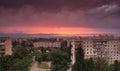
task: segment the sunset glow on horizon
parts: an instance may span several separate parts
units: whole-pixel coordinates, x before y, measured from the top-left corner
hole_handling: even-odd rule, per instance
[[[35,26],[37,27],[31,27],[33,26],[29,27],[31,26],[27,27],[14,27],[10,28],[12,27],[8,28],[8,26],[6,30],[3,31],[6,33],[19,33],[23,34],[21,33],[34,34],[51,34],[66,35],[88,35],[103,34],[113,34],[109,31],[105,32],[104,31],[91,28],[84,28],[80,27],[82,28],[76,27],[41,27],[37,26],[39,27]]]
[[[59,34],[68,35],[81,34],[99,34],[94,30],[96,29],[84,28],[76,28],[68,27],[70,28],[66,27],[20,27],[14,28],[16,27],[12,28],[8,28],[5,32],[10,33],[22,33],[35,34],[43,33],[44,34]],[[14,30],[17,29],[19,30]]]

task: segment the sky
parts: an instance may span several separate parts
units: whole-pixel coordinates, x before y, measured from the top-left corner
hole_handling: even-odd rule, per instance
[[[0,32],[3,33],[23,33],[36,34],[40,33],[47,34],[57,34],[72,35],[76,35],[81,34],[79,35],[86,34],[107,34],[120,35],[120,0],[0,0]]]

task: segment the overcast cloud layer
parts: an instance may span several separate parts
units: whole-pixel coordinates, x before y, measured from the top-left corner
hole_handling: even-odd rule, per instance
[[[87,28],[91,28],[101,30],[103,30],[107,32],[108,30],[111,31],[111,30],[119,34],[120,28],[120,0],[0,0],[0,27],[2,31],[0,32],[4,32],[3,28],[14,27],[22,26],[25,27],[37,26],[50,27],[68,27]]]

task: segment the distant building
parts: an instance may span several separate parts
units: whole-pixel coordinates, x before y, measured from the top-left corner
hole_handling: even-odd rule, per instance
[[[11,55],[12,53],[12,39],[8,38],[0,38],[0,56],[5,55]]]
[[[12,38],[13,40],[12,39],[13,43],[15,41],[21,43],[24,41],[28,41],[30,39],[28,38]]]
[[[34,47],[46,47],[44,48],[51,47],[55,47],[60,48],[61,46],[61,42],[56,41],[56,42],[45,41],[42,41],[38,42],[34,42],[33,46],[34,44]]]

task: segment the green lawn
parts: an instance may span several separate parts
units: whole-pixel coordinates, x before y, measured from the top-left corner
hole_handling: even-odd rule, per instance
[[[46,63],[41,63],[37,66],[40,68],[45,69],[50,69],[48,64]]]

